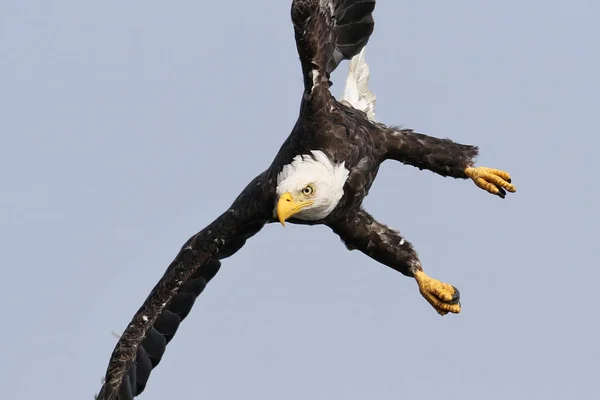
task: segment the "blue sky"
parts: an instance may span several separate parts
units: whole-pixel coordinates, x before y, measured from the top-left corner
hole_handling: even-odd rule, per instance
[[[599,326],[596,320],[600,251],[597,245],[598,213],[600,47],[599,3],[591,1],[380,1],[375,9],[376,29],[367,49],[372,88],[377,96],[376,116],[380,121],[480,146],[479,164],[509,170],[519,191],[503,201],[476,188],[472,183],[444,178],[392,162],[385,163],[364,206],[378,219],[400,230],[416,248],[428,274],[458,286],[462,295],[463,313],[440,318],[421,296],[414,282],[357,252],[349,252],[326,227],[268,226],[222,267],[181,327],[141,398],[148,400],[191,396],[209,399],[439,399],[599,399],[597,372]],[[0,5],[0,172],[1,299],[5,307],[0,339],[2,354],[0,381],[6,399],[89,398],[97,391],[116,340],[110,331],[122,331],[186,239],[221,214],[250,179],[267,167],[297,118],[302,85],[287,1],[213,2],[104,1],[100,2],[4,0]],[[340,95],[348,65],[343,64],[334,76],[333,92]]]

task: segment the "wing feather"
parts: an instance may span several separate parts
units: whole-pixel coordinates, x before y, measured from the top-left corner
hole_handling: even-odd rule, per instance
[[[293,0],[291,12],[297,47],[301,62],[304,77],[305,91],[310,93],[316,87],[328,88],[330,75],[343,60],[349,60],[360,52],[367,43],[374,29],[374,22],[372,14],[375,6],[375,0]]]
[[[102,400],[129,400],[143,392],[153,369],[160,363],[168,344],[173,338],[181,323],[190,312],[196,299],[203,291],[208,283],[219,271],[221,264],[220,260],[234,254],[245,244],[246,240],[261,230],[268,219],[270,210],[263,205],[270,203],[264,199],[260,189],[264,176],[264,172],[249,184],[229,209],[204,229],[189,239],[185,244],[134,316],[119,339],[111,356],[102,387],[95,399]]]

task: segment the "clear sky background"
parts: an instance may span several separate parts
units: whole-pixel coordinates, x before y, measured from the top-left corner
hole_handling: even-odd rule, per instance
[[[328,228],[270,225],[223,265],[179,330],[141,397],[146,400],[186,398],[225,400],[232,399],[600,399],[598,306],[600,275],[599,219],[600,5],[597,1],[379,1],[375,11],[376,29],[367,49],[378,120],[480,147],[479,164],[509,170],[519,192],[502,201],[467,182],[448,179],[393,162],[385,163],[364,206],[381,221],[398,229],[416,246],[428,274],[458,286],[462,295],[463,313],[441,318],[420,295],[414,282],[357,252],[349,252]],[[225,210],[248,181],[267,167],[297,119],[302,83],[287,2],[266,0],[209,2],[3,0],[0,4],[0,257],[2,302],[0,384],[5,399],[90,399],[97,392],[116,340],[111,331],[121,332],[184,242]],[[347,70],[345,62],[334,76],[333,93],[340,95]]]

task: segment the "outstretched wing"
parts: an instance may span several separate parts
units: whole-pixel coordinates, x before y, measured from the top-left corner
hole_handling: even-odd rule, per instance
[[[133,318],[121,336],[111,356],[102,388],[96,398],[100,400],[123,400],[132,399],[143,391],[149,378],[151,372],[160,362],[167,345],[176,332],[181,322],[189,313],[196,299],[219,270],[221,259],[231,256],[245,244],[246,240],[262,229],[268,217],[265,198],[260,189],[264,174],[253,180],[234,202],[230,208],[208,226],[187,241]]]
[[[301,62],[304,78],[305,92],[312,92],[313,88],[318,87],[328,88],[330,75],[336,68],[342,60],[348,60],[359,53],[367,43],[374,29],[374,21],[372,15],[375,5],[375,0],[293,0],[291,12],[297,47]]]

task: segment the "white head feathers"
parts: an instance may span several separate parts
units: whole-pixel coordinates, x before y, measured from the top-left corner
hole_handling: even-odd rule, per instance
[[[319,220],[329,215],[337,205],[344,194],[343,187],[350,172],[343,163],[335,165],[324,152],[319,150],[311,150],[312,155],[297,155],[290,164],[285,165],[277,177],[277,184],[276,191],[278,198],[285,193],[289,193],[296,199],[303,197],[303,190],[310,185],[312,189],[311,198],[313,204],[304,208],[295,214],[295,218],[306,220]]]

